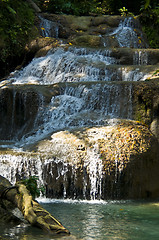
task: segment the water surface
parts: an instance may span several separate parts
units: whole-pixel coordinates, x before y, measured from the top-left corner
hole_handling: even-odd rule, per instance
[[[42,206],[46,209],[64,225],[71,233],[71,235],[66,237],[60,237],[50,236],[43,232],[42,230],[29,226],[29,224],[24,223],[17,226],[0,226],[0,236],[3,239],[37,240],[44,239],[48,240],[51,239],[64,239],[69,240],[74,239],[79,240],[90,240],[95,239],[102,240],[106,239],[111,240],[117,239],[132,240],[148,240],[159,239],[159,207],[156,203],[141,201],[108,201],[110,202],[102,201],[86,201],[58,200],[46,201],[46,200],[41,202]]]

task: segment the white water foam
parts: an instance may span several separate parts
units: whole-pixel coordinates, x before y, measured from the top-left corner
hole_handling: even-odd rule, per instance
[[[84,200],[68,199],[58,199],[52,198],[54,199],[48,198],[40,197],[36,199],[39,203],[45,203],[43,204],[52,203],[64,203],[68,204],[66,203],[71,204],[93,204],[91,205],[95,204],[99,204],[106,205],[111,202],[109,201],[110,202],[103,200],[96,200],[98,199],[92,200]],[[115,203],[116,201],[110,201],[113,202]]]
[[[41,184],[43,183],[42,176],[42,163],[40,159],[40,157],[36,156],[35,157],[31,156],[32,157],[23,156],[23,153],[15,155],[9,154],[5,154],[0,156],[0,175],[4,177],[9,180],[12,184],[15,184],[16,180],[16,175],[18,179],[21,175],[22,176],[26,178],[30,176],[38,176],[39,180],[40,185]]]
[[[66,51],[62,48],[59,48],[49,53],[47,56],[33,59],[31,63],[26,67],[18,73],[12,74],[10,81],[12,81],[12,84],[52,84],[62,82],[70,82],[93,81],[97,81],[101,79],[107,81],[108,81],[107,70],[105,70],[106,66],[114,63],[115,59],[109,56],[110,54],[110,50],[98,51],[83,51],[76,48],[71,48]]]

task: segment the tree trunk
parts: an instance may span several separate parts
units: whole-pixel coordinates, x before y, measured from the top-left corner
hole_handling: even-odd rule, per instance
[[[63,227],[61,223],[57,220],[39,204],[37,201],[33,200],[32,196],[30,194],[25,185],[21,184],[17,184],[14,186],[5,187],[7,186],[0,185],[0,197],[1,201],[6,200],[10,202],[19,209],[22,213],[24,217],[31,225],[36,226],[40,228],[49,232],[49,233],[58,234],[62,233],[63,234],[70,234],[70,232],[64,227]]]

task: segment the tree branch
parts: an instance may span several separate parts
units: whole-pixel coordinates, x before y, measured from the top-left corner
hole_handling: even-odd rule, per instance
[[[22,213],[24,217],[31,225],[36,226],[50,233],[57,234],[61,234],[59,233],[66,234],[70,234],[70,232],[57,220],[47,211],[36,201],[34,200],[27,189],[25,185],[17,183],[15,186],[7,187],[0,185],[0,198],[3,199],[7,200],[14,204]]]

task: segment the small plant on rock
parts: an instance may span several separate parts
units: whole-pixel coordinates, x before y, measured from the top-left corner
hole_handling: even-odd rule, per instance
[[[45,195],[45,188],[44,186],[40,186],[39,188],[38,183],[39,178],[36,176],[30,176],[29,178],[21,180],[20,183],[24,184],[32,196],[34,200],[37,196],[38,198],[41,194],[44,195]]]
[[[127,9],[124,7],[119,9],[120,15],[124,17],[129,16],[133,16],[135,15],[127,10],[129,9]]]

